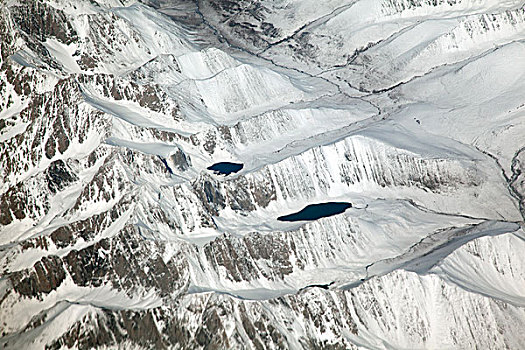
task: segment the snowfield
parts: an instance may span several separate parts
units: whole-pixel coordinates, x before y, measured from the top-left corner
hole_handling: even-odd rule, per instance
[[[520,349],[525,348],[525,230],[525,9],[520,1],[472,0],[279,0],[275,1],[89,0],[10,0],[0,3],[0,347],[7,349],[64,349],[68,348],[183,349]],[[352,203],[343,213],[308,221],[281,222],[278,217],[298,212],[308,205],[328,202]],[[240,171],[225,175],[207,169],[220,161],[242,164]]]

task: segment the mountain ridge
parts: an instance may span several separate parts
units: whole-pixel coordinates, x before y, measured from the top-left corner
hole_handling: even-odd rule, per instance
[[[521,330],[525,324],[523,251],[525,110],[522,94],[524,6],[514,1],[405,1],[391,0],[331,1],[315,6],[311,0],[250,1],[128,1],[10,0],[0,3],[0,343],[3,348],[53,349],[68,348],[300,348],[319,349],[456,348],[519,349],[525,345]],[[340,214],[308,222],[282,222],[276,218],[314,203],[349,201],[353,206]],[[224,176],[206,169],[217,162],[235,162],[244,165],[238,173]]]

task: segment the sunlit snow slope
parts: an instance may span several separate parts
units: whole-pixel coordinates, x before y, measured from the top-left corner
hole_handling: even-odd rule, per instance
[[[233,349],[525,349],[525,196],[525,9],[520,1],[478,0],[235,0],[0,0],[0,349],[118,348]],[[342,213],[310,221],[283,222],[276,219],[322,202],[348,202],[353,206]],[[242,170],[225,176],[207,169],[218,162],[242,163]]]

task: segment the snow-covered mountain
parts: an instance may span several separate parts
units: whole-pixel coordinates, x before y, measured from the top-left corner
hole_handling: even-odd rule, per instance
[[[196,0],[4,0],[0,2],[0,347],[10,349],[112,348],[239,349],[520,349],[525,348],[525,229],[525,8],[518,0],[271,0],[254,1]],[[352,207],[339,214],[314,220],[284,221],[277,219],[314,203],[347,202]],[[224,161],[243,166],[227,175],[207,168]]]

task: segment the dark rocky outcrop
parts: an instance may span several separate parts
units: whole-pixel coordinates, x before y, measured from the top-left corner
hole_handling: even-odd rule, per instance
[[[46,171],[46,177],[49,190],[53,193],[59,192],[60,191],[72,183],[78,180],[78,176],[74,173],[71,170],[61,159],[56,161],[52,162]]]
[[[184,171],[188,169],[191,165],[191,160],[190,158],[182,149],[178,148],[174,153],[170,155],[170,159],[172,163],[176,165],[176,166],[180,171]]]
[[[67,17],[63,11],[52,7],[39,0],[26,0],[19,2],[19,5],[11,8],[12,18],[20,30],[25,33],[28,37],[41,42],[45,42],[47,38],[55,38],[65,44],[69,44],[77,40],[77,34],[69,22]]]
[[[11,223],[15,219],[21,220],[26,217],[25,209],[26,207],[27,195],[23,189],[23,186],[19,184],[16,186],[11,188],[5,193],[1,195],[0,200],[0,225],[7,225]]]
[[[135,293],[152,289],[161,297],[170,298],[179,294],[187,287],[187,264],[180,254],[165,262],[162,257],[163,244],[143,240],[135,227],[127,226],[112,238],[107,238],[79,250],[73,250],[64,257],[60,257],[52,255],[44,256],[30,268],[8,274],[14,291],[24,296],[40,298],[58,288],[67,276],[70,276],[75,285],[82,287],[99,287],[109,283],[113,288],[126,292],[131,296]]]
[[[290,248],[287,242],[283,239],[270,234],[266,235],[258,234],[251,234],[241,239],[233,237],[229,235],[222,236],[207,244],[203,249],[206,257],[212,264],[219,274],[219,269],[224,268],[227,274],[227,278],[237,282],[254,280],[263,277],[271,280],[276,279],[282,279],[284,276],[293,272],[293,267],[290,261]],[[260,262],[264,262],[265,269],[256,265]]]
[[[9,276],[11,283],[13,284],[14,290],[23,296],[30,297],[36,297],[40,298],[43,294],[47,294],[59,287],[66,277],[66,273],[62,265],[62,262],[60,258],[56,256],[48,256],[43,258],[34,265],[32,269],[22,272],[16,272]]]

